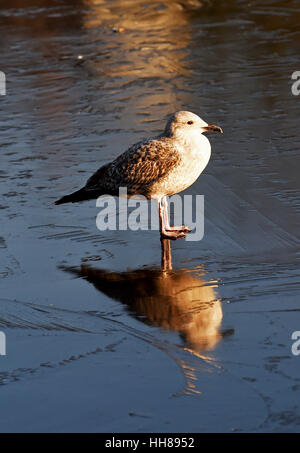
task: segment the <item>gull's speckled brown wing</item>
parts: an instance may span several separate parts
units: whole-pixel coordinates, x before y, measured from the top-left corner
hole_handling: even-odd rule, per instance
[[[181,160],[180,154],[174,145],[174,143],[170,138],[164,137],[159,138],[137,143],[131,147],[112,162],[103,166],[95,173],[90,177],[85,187],[85,191],[96,191],[105,194],[118,195],[119,191],[119,187],[126,187],[128,195],[138,194],[142,194],[146,196],[151,192],[151,186],[166,175],[180,164]]]

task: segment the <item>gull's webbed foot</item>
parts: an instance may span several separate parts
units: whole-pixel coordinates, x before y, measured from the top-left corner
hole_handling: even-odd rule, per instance
[[[161,232],[161,237],[164,238],[174,240],[181,238],[185,238],[186,236],[186,235],[183,231],[175,230],[170,231],[168,230],[164,230],[162,231]]]
[[[178,232],[182,232],[186,234],[187,233],[191,232],[191,229],[184,225],[180,226],[168,226],[166,229],[166,231]]]

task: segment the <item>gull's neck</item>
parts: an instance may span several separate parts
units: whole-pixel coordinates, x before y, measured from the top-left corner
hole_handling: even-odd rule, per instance
[[[177,144],[181,150],[182,155],[190,161],[194,161],[196,166],[202,169],[201,171],[205,168],[210,158],[211,154],[211,146],[209,141],[207,137],[203,135],[200,131],[194,130],[196,131],[191,131],[187,134],[183,134],[175,139]]]

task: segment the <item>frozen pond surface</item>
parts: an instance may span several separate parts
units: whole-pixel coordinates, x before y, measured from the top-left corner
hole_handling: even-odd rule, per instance
[[[300,9],[297,1],[226,1],[169,1],[19,0],[13,8],[8,0],[0,2],[1,68],[7,79],[7,95],[0,97],[0,209],[0,330],[6,334],[7,356],[0,356],[0,431],[201,432],[261,431],[294,432],[300,431],[300,357],[291,354],[291,333],[300,329],[298,242],[299,182],[299,98],[291,94],[291,74],[299,68]],[[157,231],[98,232],[95,221],[99,210],[93,201],[82,204],[55,206],[51,203],[64,194],[80,188],[93,171],[142,138],[159,133],[169,113],[182,109],[190,110],[223,127],[224,135],[210,137],[214,154],[204,174],[184,193],[205,195],[205,234],[202,242],[177,241],[171,244],[173,269],[166,272],[161,269],[161,246]]]

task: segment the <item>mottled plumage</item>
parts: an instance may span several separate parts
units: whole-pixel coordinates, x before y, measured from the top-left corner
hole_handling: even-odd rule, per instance
[[[99,190],[103,193],[113,195],[119,195],[119,187],[126,187],[128,195],[141,194],[151,198],[151,189],[153,185],[163,178],[171,171],[181,163],[181,155],[174,146],[172,139],[165,137],[160,137],[140,142],[132,146],[112,162],[102,167],[94,174],[89,179],[85,187],[85,191],[90,191]]]

